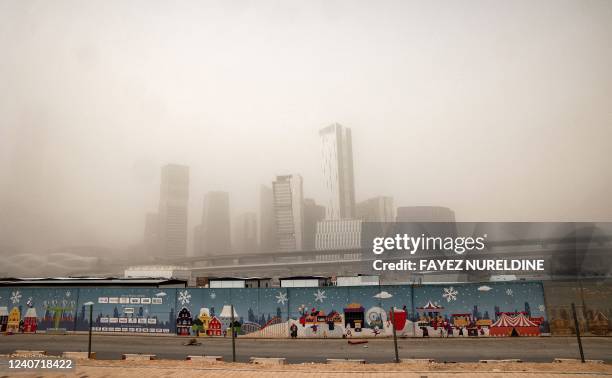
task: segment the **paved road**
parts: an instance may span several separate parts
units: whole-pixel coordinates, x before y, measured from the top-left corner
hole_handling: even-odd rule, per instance
[[[578,358],[579,354],[575,338],[567,337],[536,337],[532,338],[514,338],[494,339],[490,338],[468,339],[398,339],[400,358],[432,358],[438,361],[472,362],[481,359],[520,359],[533,362],[549,362],[554,358]],[[350,345],[344,339],[300,339],[296,340],[280,339],[236,339],[237,362],[246,362],[251,356],[264,357],[285,357],[289,363],[313,362],[322,362],[329,358],[353,358],[364,359],[370,363],[391,362],[394,357],[393,340],[389,339],[369,340],[368,344]],[[183,346],[189,338],[143,336],[111,335],[94,335],[92,348],[97,354],[97,359],[119,359],[122,353],[144,353],[155,354],[162,359],[184,359],[188,355],[222,355],[226,361],[231,361],[231,339],[216,338],[212,339],[200,338],[202,346]],[[87,335],[39,335],[22,335],[0,336],[0,354],[8,354],[18,349],[33,350],[45,350],[50,354],[60,354],[64,351],[87,351]],[[601,359],[612,364],[612,338],[601,338],[591,337],[582,339],[585,353],[587,359]]]

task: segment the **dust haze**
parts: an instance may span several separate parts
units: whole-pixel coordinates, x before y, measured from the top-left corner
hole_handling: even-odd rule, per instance
[[[190,166],[189,231],[200,220],[204,193],[219,190],[229,192],[232,217],[248,211],[259,212],[259,185],[271,183],[277,174],[301,173],[306,197],[321,201],[323,194],[319,130],[335,121],[352,129],[356,201],[380,195],[392,196],[396,206],[437,205],[453,208],[458,221],[612,221],[612,2],[608,1],[297,1],[0,1],[0,251],[4,253],[44,253],[73,246],[89,246],[116,251],[129,250],[142,242],[145,214],[158,208],[161,167],[169,162]]]

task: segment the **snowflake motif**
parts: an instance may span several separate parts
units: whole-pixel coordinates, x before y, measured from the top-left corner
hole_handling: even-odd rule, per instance
[[[210,298],[213,299],[217,298],[216,297],[216,293],[215,292],[211,292],[210,294]]]
[[[453,288],[452,286],[448,288],[443,288],[444,292],[442,296],[444,298],[448,301],[447,302],[455,301],[457,299],[458,291]]]
[[[507,289],[506,292],[507,295],[509,296],[513,296],[513,290],[511,289]]]
[[[541,312],[544,312],[545,310],[545,305],[541,304],[538,306],[538,310]]]
[[[316,293],[313,294],[315,298],[315,302],[318,302],[316,301],[323,303],[324,299],[326,299],[325,291],[323,290],[318,289]]]
[[[71,296],[71,292],[70,291],[66,291],[65,296],[68,298],[72,297]]]
[[[185,306],[185,304],[190,304],[191,294],[186,290],[182,291],[180,291],[179,294],[178,301],[180,302],[182,306]]]
[[[276,297],[277,301],[277,303],[280,303],[284,305],[287,300],[288,300],[287,295],[286,293],[282,292],[279,291]]]
[[[21,293],[19,291],[16,291],[12,292],[10,299],[13,304],[17,304],[21,301],[20,300],[22,297]]]

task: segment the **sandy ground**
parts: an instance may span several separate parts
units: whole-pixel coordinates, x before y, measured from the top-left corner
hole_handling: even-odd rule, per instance
[[[365,365],[351,364],[340,364],[334,365],[307,363],[303,364],[266,366],[241,363],[214,363],[194,361],[174,361],[168,360],[146,361],[77,361],[76,368],[69,372],[44,372],[40,371],[4,374],[0,378],[13,377],[68,377],[91,378],[114,377],[199,377],[203,376],[220,377],[343,377],[461,377],[573,377],[589,377],[612,376],[612,365],[606,364],[556,363],[497,363],[493,364],[471,363],[428,363],[372,364]]]

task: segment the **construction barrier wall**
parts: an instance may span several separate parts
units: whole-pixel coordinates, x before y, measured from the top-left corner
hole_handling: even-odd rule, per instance
[[[581,334],[585,335],[604,336],[611,334],[612,330],[612,292],[612,279],[584,279],[582,280],[552,281],[544,281],[544,286],[548,319],[550,319],[550,327],[553,335],[570,335],[575,334],[575,328],[571,304],[575,304],[577,317]]]
[[[172,334],[191,336],[221,337],[227,335],[231,325],[230,304],[234,306],[234,330],[241,337],[390,337],[394,326],[399,336],[438,337],[536,336],[550,332],[544,286],[541,282],[488,282],[467,284],[337,287],[233,289],[182,288],[176,289],[123,288],[0,288],[0,323],[2,332],[85,331],[89,329],[89,307],[85,304],[93,302],[93,318],[92,327],[94,332]],[[555,296],[565,295],[564,287],[546,285]],[[547,298],[557,314],[558,302]]]

